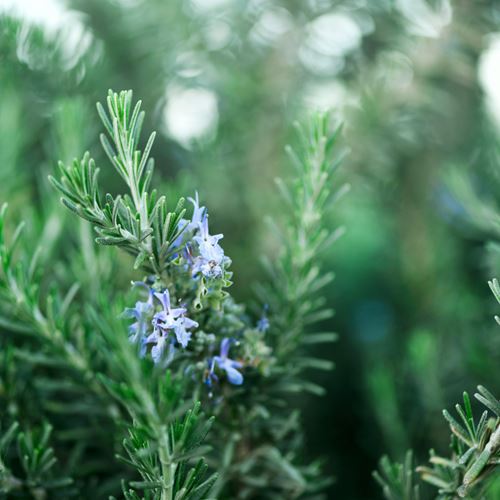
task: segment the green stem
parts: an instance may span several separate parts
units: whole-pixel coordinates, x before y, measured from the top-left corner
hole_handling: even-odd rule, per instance
[[[159,439],[159,455],[161,466],[163,483],[162,487],[161,500],[173,500],[176,465],[172,460],[172,456],[168,436],[168,432],[166,426],[160,426],[159,431],[160,432]]]
[[[139,382],[140,377],[130,377],[135,391],[139,397],[145,410],[149,425],[153,431],[158,445],[158,454],[160,462],[162,479],[161,494],[161,500],[173,500],[174,496],[175,473],[177,466],[173,459],[173,455],[169,439],[168,428],[162,423],[153,400],[148,390]]]

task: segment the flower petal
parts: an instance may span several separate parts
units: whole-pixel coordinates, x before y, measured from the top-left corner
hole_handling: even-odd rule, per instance
[[[243,382],[243,375],[238,371],[236,369],[226,365],[225,368],[225,372],[226,370],[228,380],[231,384],[236,385],[241,385]]]
[[[220,357],[223,358],[227,358],[231,341],[229,338],[224,338],[221,343],[220,352]]]
[[[161,359],[166,346],[166,338],[162,336],[158,338],[158,340],[156,345],[152,347],[151,353],[154,363],[158,363]]]
[[[183,320],[184,327],[187,329],[193,328],[197,328],[199,325],[196,321],[189,319],[191,318],[184,317]]]
[[[170,295],[168,289],[166,289],[161,293],[157,292],[153,295],[159,300],[163,307],[166,312],[170,309]]]
[[[191,332],[187,331],[183,326],[179,326],[175,328],[175,332],[176,338],[179,344],[184,348],[186,348],[191,338]]]

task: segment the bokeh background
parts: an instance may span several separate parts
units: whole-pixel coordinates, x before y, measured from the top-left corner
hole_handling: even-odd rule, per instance
[[[351,190],[330,215],[332,225],[344,225],[348,231],[328,255],[319,255],[325,267],[334,270],[337,278],[326,293],[337,314],[325,327],[339,332],[339,341],[321,354],[336,362],[335,372],[312,376],[329,390],[325,398],[301,397],[307,434],[307,454],[324,457],[327,472],[336,478],[328,496],[335,499],[380,499],[380,494],[370,475],[383,452],[398,460],[411,446],[422,463],[430,446],[446,454],[448,435],[440,410],[460,400],[462,390],[472,391],[480,383],[499,393],[500,336],[491,317],[497,308],[486,281],[500,274],[497,246],[500,239],[500,52],[500,4],[494,0],[141,0],[0,0],[0,202],[7,200],[16,219],[46,217],[53,226],[69,224],[46,180],[59,158],[67,162],[88,148],[100,163],[107,190],[122,189],[106,164],[97,139],[100,129],[93,103],[104,99],[108,89],[133,89],[148,111],[145,127],[160,132],[154,148],[157,181],[168,195],[189,195],[198,190],[217,230],[223,232],[226,253],[232,257],[235,276],[234,294],[241,299],[253,296],[252,283],[263,274],[259,256],[272,254],[275,245],[265,218],[281,209],[273,178],[293,173],[282,149],[294,139],[292,123],[317,110],[328,110],[345,125],[339,154],[347,152],[335,182],[351,184]]]

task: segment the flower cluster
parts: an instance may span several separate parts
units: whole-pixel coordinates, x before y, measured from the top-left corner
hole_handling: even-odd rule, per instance
[[[161,292],[157,292],[143,283],[135,283],[148,289],[148,300],[144,302],[138,301],[134,308],[127,308],[124,313],[125,317],[134,318],[135,322],[129,327],[129,338],[131,342],[140,346],[140,352],[143,357],[151,347],[151,356],[156,364],[163,358],[165,349],[169,346],[169,350],[172,355],[176,344],[186,348],[191,338],[191,329],[198,327],[198,323],[185,316],[187,310],[183,307],[172,307],[168,288]],[[155,298],[161,306],[160,311],[155,311]]]
[[[227,277],[226,270],[230,262],[219,243],[223,236],[222,234],[211,235],[208,226],[208,214],[206,208],[199,203],[198,192],[194,198],[187,198],[194,205],[191,219],[181,219],[178,224],[180,234],[174,243],[175,255],[172,259],[174,273],[170,279],[178,280],[176,290],[181,289],[184,298],[188,302],[196,298],[199,288],[207,283],[214,289]],[[126,309],[124,315],[134,320],[129,329],[129,340],[139,346],[141,357],[149,353],[156,364],[164,360],[173,361],[178,348],[186,349],[190,343],[193,330],[199,327],[199,323],[186,316],[187,309],[183,304],[175,308],[168,287],[158,292],[158,285],[152,287],[142,282],[134,283],[147,289],[148,300],[136,302],[135,307]],[[225,373],[228,382],[234,385],[241,385],[243,381],[243,361],[238,361],[229,357],[229,349],[234,342],[234,338],[223,338],[218,355],[213,355],[213,344],[216,336],[208,344],[204,343],[204,331],[200,330],[197,341],[189,347],[189,356],[200,361],[201,366],[205,366],[203,380],[209,388],[218,380],[221,373]],[[262,333],[268,328],[268,319],[263,314],[258,327]],[[233,324],[228,332],[226,324],[226,335],[236,329]],[[238,320],[238,330],[245,324]],[[176,266],[180,270],[180,274],[175,273]],[[209,327],[218,329],[215,323]]]
[[[170,294],[168,288],[161,292],[156,292],[144,283],[138,282],[133,285],[145,287],[148,292],[148,300],[136,302],[135,307],[126,309],[123,316],[136,320],[129,326],[129,340],[133,343],[139,345],[141,356],[145,356],[149,349],[154,362],[159,363],[164,357],[165,351],[168,347],[169,353],[167,359],[173,359],[177,345],[185,349],[189,344],[192,334],[190,330],[199,326],[197,322],[187,317],[185,307],[172,307]],[[243,376],[239,369],[243,368],[243,363],[229,358],[229,349],[233,340],[225,337],[221,342],[219,355],[212,356],[207,360],[208,369],[204,378],[205,383],[210,387],[214,381],[218,381],[218,377],[215,372],[216,367],[226,373],[228,381],[234,385],[241,385],[243,381]],[[161,307],[158,310],[158,302]]]

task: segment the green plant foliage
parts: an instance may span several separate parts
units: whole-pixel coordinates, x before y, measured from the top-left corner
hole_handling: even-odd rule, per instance
[[[485,387],[479,386],[475,396],[489,411],[484,411],[477,422],[474,418],[470,399],[467,393],[463,393],[464,405],[456,404],[456,410],[459,416],[459,421],[444,409],[443,414],[450,427],[452,456],[448,458],[436,455],[435,451],[431,451],[430,466],[420,466],[416,468],[422,479],[439,490],[436,499],[449,500],[457,498],[484,498],[494,478],[498,478],[500,462],[500,402]],[[382,487],[387,500],[399,499],[419,500],[419,486],[414,484],[417,480],[414,473],[412,453],[408,452],[404,465],[391,463],[387,457],[383,457],[380,463],[380,471],[373,474]]]
[[[382,457],[380,464],[380,472],[374,472],[374,477],[383,489],[384,497],[389,500],[420,500],[420,494],[419,487],[414,476],[414,460],[412,451],[408,451],[403,464],[396,463],[392,463],[387,456]]]
[[[419,487],[414,476],[414,469],[420,475],[421,479],[438,489],[438,493],[433,497],[439,500],[452,500],[458,498],[469,498],[474,499],[489,498],[485,496],[498,479],[500,471],[500,401],[483,386],[478,386],[478,392],[473,395],[485,408],[479,419],[475,419],[470,398],[467,392],[463,392],[463,406],[457,403],[455,407],[458,418],[443,409],[443,415],[448,423],[451,433],[451,457],[438,456],[433,449],[430,453],[430,465],[413,468],[412,451],[408,451],[404,465],[391,463],[386,455],[380,460],[380,472],[375,472],[374,477],[383,488],[384,496],[389,500],[399,499],[419,500]],[[494,279],[488,283],[496,299],[500,303],[500,288],[498,280]]]
[[[180,235],[182,228],[178,229],[178,224],[185,212],[182,208],[184,201],[181,197],[174,212],[168,212],[166,208],[166,199],[163,195],[157,199],[157,191],[148,192],[153,172],[153,161],[149,156],[154,140],[155,134],[151,134],[143,152],[137,149],[144,117],[140,101],[132,108],[132,91],[123,92],[119,95],[109,92],[108,101],[109,118],[100,103],[97,109],[104,125],[116,148],[116,152],[105,135],[101,135],[102,145],[111,162],[130,189],[130,195],[115,197],[107,196],[105,202],[101,201],[97,181],[98,171],[93,160],[86,154],[81,161],[75,160],[72,166],[66,167],[61,163],[61,183],[51,176],[51,181],[63,195],[62,202],[70,209],[93,224],[99,235],[97,242],[106,245],[118,245],[136,257],[135,268],[143,263],[148,271],[161,275],[166,265],[166,261],[174,251],[170,246]]]
[[[431,452],[430,461],[433,467],[420,467],[416,470],[421,474],[422,479],[439,488],[439,497],[444,499],[460,497],[473,498],[480,498],[488,485],[487,481],[492,474],[498,474],[500,462],[500,419],[500,402],[483,387],[479,386],[475,397],[492,412],[493,417],[487,411],[483,412],[479,420],[475,422],[473,417],[471,404],[468,394],[464,392],[464,408],[457,404],[456,409],[461,421],[460,423],[444,409],[443,414],[448,422],[452,433],[452,446],[453,454],[451,459],[440,457]]]
[[[51,498],[67,498],[75,496],[71,488],[73,481],[70,477],[64,477],[64,471],[60,468],[54,455],[54,450],[50,447],[49,442],[52,429],[46,422],[38,432],[22,432],[19,428],[19,424],[16,422],[3,432],[0,441],[0,494],[5,495],[21,496],[28,495],[36,499]]]
[[[457,489],[480,454],[478,447],[462,465],[459,454],[470,446],[452,433],[440,415],[443,407],[468,434],[467,426],[452,404],[465,388],[471,397],[476,429],[485,408],[491,425],[494,413],[471,396],[480,383],[498,398],[500,345],[485,278],[500,275],[497,86],[499,1],[423,0],[406,1],[156,0],[38,0],[23,10],[29,2],[4,2],[0,7],[0,206],[9,203],[2,219],[0,282],[0,427],[4,433],[15,422],[36,441],[47,422],[53,427],[49,443],[59,461],[50,469],[55,477],[72,477],[72,485],[52,490],[23,488],[0,495],[9,498],[158,498],[171,492],[213,498],[328,498],[372,500],[384,495],[370,475],[382,453],[401,458],[411,446],[416,465],[425,462],[430,447],[458,468],[430,462],[426,470],[441,486],[422,481],[413,464],[387,465],[380,473],[392,498],[405,497],[437,498],[440,489]],[[162,311],[155,293],[170,292],[171,309],[186,309],[183,329],[168,328],[156,339],[151,322]],[[500,480],[491,463],[467,487],[467,498],[500,499]],[[214,245],[215,259],[200,259],[194,203],[209,216],[210,237],[225,236]],[[17,480],[27,479],[13,440],[4,463]],[[172,430],[196,413],[187,442]],[[343,183],[354,187],[344,202],[328,210]],[[344,124],[341,130],[314,111],[329,109]],[[128,92],[104,95],[108,88],[133,88],[142,105]],[[334,176],[340,148],[350,151]],[[137,330],[147,331],[146,346],[134,341]],[[295,153],[282,154],[288,142]]]
[[[281,252],[275,261],[267,260],[264,263],[269,275],[268,283],[257,286],[257,295],[268,308],[269,329],[263,343],[254,332],[249,332],[245,340],[249,343],[249,353],[254,361],[264,355],[270,360],[262,367],[265,377],[251,381],[254,385],[244,386],[242,393],[234,396],[235,415],[229,421],[221,415],[227,428],[222,432],[230,436],[217,459],[224,465],[214,491],[219,492],[227,482],[231,497],[288,498],[320,492],[331,480],[320,477],[321,463],[316,461],[306,465],[301,464],[301,448],[303,444],[299,412],[290,412],[288,401],[291,395],[301,393],[324,394],[322,387],[309,381],[304,374],[306,369],[331,370],[333,365],[330,361],[308,355],[305,346],[329,343],[335,340],[335,333],[314,331],[314,324],[331,316],[332,312],[321,297],[320,290],[332,280],[332,273],[323,273],[316,257],[341,235],[342,230],[330,231],[326,225],[326,215],[332,204],[347,188],[342,188],[335,197],[331,195],[331,177],[339,162],[332,159],[332,152],[341,128],[336,128],[333,134],[329,133],[330,126],[327,116],[316,116],[307,128],[298,127],[300,148],[296,152],[288,148],[289,157],[296,168],[294,182],[277,181],[288,214],[282,227],[274,225],[275,232],[280,235]]]

